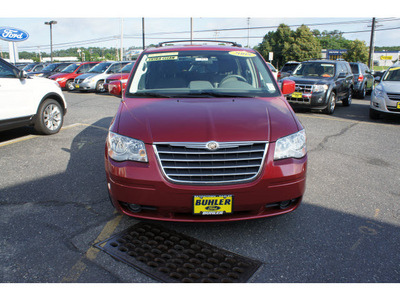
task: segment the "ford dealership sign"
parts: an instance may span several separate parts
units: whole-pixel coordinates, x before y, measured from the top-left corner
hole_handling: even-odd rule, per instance
[[[29,35],[27,32],[20,29],[7,27],[0,27],[0,39],[11,42],[17,42],[24,41],[28,39]]]

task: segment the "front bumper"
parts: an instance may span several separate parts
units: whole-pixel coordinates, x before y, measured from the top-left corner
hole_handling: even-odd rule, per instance
[[[74,82],[75,89],[78,90],[94,90],[96,84],[91,82],[84,82],[76,83]]]
[[[327,107],[328,103],[328,93],[326,92],[307,92],[309,93],[305,93],[297,94],[295,93],[290,95],[286,97],[287,101],[294,107],[300,107],[316,109],[323,109]]]
[[[371,97],[370,108],[383,113],[400,115],[400,93],[398,94],[392,94],[380,93],[375,89],[371,95]]]
[[[192,185],[175,184],[168,181],[163,175],[151,145],[146,145],[149,163],[130,162],[115,162],[107,156],[107,144],[105,150],[105,167],[107,178],[109,194],[113,204],[118,211],[129,216],[141,218],[166,221],[199,222],[233,221],[238,220],[253,219],[283,214],[293,211],[299,206],[305,191],[307,160],[307,155],[301,159],[286,159],[279,161],[273,161],[273,156],[275,144],[271,142],[262,172],[256,180],[247,183],[218,186]],[[233,195],[233,214],[203,216],[193,215],[193,200],[195,195]],[[131,204],[141,205],[141,211],[134,211],[127,206]],[[284,207],[279,206],[279,202],[290,203]]]

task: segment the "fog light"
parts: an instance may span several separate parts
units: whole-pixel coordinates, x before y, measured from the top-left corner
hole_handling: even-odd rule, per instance
[[[286,200],[288,201],[283,201],[279,203],[279,205],[280,209],[284,209],[290,206],[292,202],[292,200]]]
[[[141,211],[142,210],[142,206],[137,204],[128,204],[128,207],[131,211],[136,213]]]

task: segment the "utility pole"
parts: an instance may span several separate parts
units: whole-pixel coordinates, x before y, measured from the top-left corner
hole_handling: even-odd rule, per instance
[[[50,27],[50,40],[51,56],[51,62],[53,62],[53,51],[52,34],[52,26],[58,23],[56,22],[58,21],[51,20],[53,21],[46,22],[43,24],[51,26]]]
[[[248,30],[247,43],[247,47],[250,47],[249,44],[250,28],[250,17],[247,18]]]
[[[120,57],[120,61],[123,61],[123,17],[121,20],[121,42]]]
[[[191,43],[192,45],[193,37],[193,19],[191,16],[190,21],[190,37]]]
[[[142,40],[143,45],[142,47],[144,51],[145,49],[145,26],[144,17],[142,17]]]
[[[370,43],[369,56],[368,63],[368,67],[371,69],[369,70],[373,70],[373,64],[374,48],[374,44],[375,26],[375,18],[376,17],[372,18],[371,32]]]

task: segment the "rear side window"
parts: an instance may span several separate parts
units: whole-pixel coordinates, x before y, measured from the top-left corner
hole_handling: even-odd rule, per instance
[[[359,72],[360,74],[359,69],[357,64],[351,64],[350,67],[351,65],[351,69],[353,74],[358,74]]]

